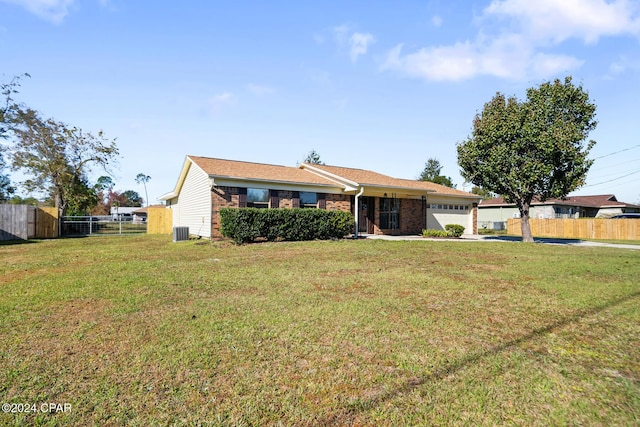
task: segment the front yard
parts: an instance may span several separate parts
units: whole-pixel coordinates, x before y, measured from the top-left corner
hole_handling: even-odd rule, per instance
[[[640,253],[632,250],[486,242],[383,241],[379,240],[273,243],[238,246],[224,242],[171,242],[171,237],[144,235],[55,240],[0,246],[0,402],[9,412],[0,413],[0,425],[357,425],[361,426],[396,425],[639,425],[640,414]]]

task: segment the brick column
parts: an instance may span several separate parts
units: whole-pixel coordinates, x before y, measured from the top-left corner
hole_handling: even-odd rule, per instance
[[[473,224],[472,229],[473,234],[476,235],[478,234],[478,226],[477,222],[478,216],[478,203],[473,203],[472,206],[472,220]]]

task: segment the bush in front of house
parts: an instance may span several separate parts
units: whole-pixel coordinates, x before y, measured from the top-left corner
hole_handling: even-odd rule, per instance
[[[422,237],[441,238],[459,238],[463,233],[466,227],[456,224],[445,224],[445,230],[425,229],[422,230]]]
[[[283,209],[229,208],[220,209],[221,226],[221,232],[223,236],[233,239],[238,244],[248,243],[260,238],[270,241],[281,240],[296,241],[307,240],[341,238],[352,232],[354,225],[354,219],[350,213],[341,211],[330,211],[318,209]]]
[[[422,237],[439,238],[444,238],[451,237],[448,232],[444,230],[428,229],[423,229],[422,232]]]
[[[447,224],[446,226],[445,224],[445,230],[453,237],[457,237],[455,238],[461,237],[465,229],[465,227],[461,225],[457,224]]]

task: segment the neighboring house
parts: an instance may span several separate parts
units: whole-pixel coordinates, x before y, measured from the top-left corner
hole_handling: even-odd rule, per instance
[[[110,208],[110,214],[114,220],[121,219],[127,219],[132,217],[134,212],[141,207],[126,207],[116,206]]]
[[[292,167],[192,156],[187,155],[174,190],[160,197],[173,212],[173,226],[189,226],[189,234],[210,238],[221,238],[219,209],[227,207],[286,208],[313,208],[348,211],[354,214],[359,234],[419,234],[423,228],[443,229],[446,224],[459,224],[464,226],[467,233],[475,233],[478,196],[429,182],[394,178],[367,170],[304,163],[297,167]]]
[[[640,212],[640,205],[619,202],[613,194],[605,195],[581,196],[570,196],[565,199],[549,199],[544,202],[533,199],[530,210],[530,218],[539,219],[562,218],[575,218],[588,217],[597,218],[601,217],[606,218],[617,214],[626,213]],[[480,201],[478,208],[478,222],[480,228],[494,228],[491,224],[503,222],[510,218],[520,217],[519,211],[515,204],[508,204],[501,198]]]

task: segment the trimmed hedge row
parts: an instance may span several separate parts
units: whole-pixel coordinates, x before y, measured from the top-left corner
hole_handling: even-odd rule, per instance
[[[263,238],[269,241],[282,240],[294,241],[341,238],[353,231],[354,225],[354,218],[350,213],[342,211],[330,211],[319,209],[292,209],[224,208],[220,210],[221,224],[221,232],[223,236],[233,239],[238,244],[253,242],[258,238]]]

